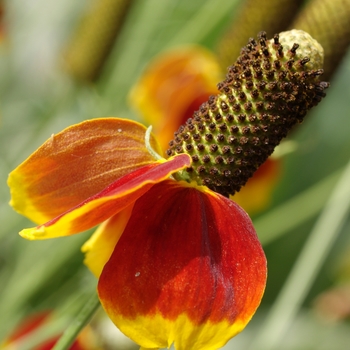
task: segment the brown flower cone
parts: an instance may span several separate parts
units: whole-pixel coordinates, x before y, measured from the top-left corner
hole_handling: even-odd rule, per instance
[[[323,46],[325,55],[324,60],[324,72],[323,79],[329,80],[337,68],[344,56],[350,44],[350,0],[311,0],[305,7],[296,17],[289,28],[301,29],[307,32]]]
[[[64,54],[64,65],[67,72],[74,77],[85,82],[93,82],[98,78],[106,59],[111,50],[132,0],[94,0],[89,10],[83,18]]]
[[[300,30],[294,30],[274,35],[272,40],[267,40],[266,33],[261,32],[256,40],[250,39],[247,45],[242,49],[239,57],[229,69],[225,80],[218,84],[219,94],[211,96],[175,134],[167,153],[168,157],[187,152],[192,157],[192,165],[179,175],[172,175],[176,178],[206,186],[214,191],[226,196],[232,195],[240,189],[268,157],[280,142],[296,124],[302,122],[309,109],[317,105],[325,95],[324,91],[329,84],[319,80],[322,74],[323,50],[319,43],[308,34]]]
[[[286,30],[292,21],[303,1],[301,0],[245,0],[234,18],[231,25],[221,39],[216,49],[221,64],[224,69],[235,61],[239,55],[241,49],[246,43],[247,38],[251,37],[255,37],[256,33],[261,31],[265,31],[268,37],[272,37],[276,33]]]

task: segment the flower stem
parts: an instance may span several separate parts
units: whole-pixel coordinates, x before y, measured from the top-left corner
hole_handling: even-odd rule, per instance
[[[76,318],[66,330],[52,349],[53,350],[65,350],[69,349],[82,329],[85,327],[101,304],[97,296],[96,292],[95,291],[91,297],[88,300],[84,307],[80,311]]]

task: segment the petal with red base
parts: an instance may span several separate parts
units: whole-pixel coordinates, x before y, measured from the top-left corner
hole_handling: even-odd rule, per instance
[[[168,178],[171,174],[187,167],[191,164],[191,158],[186,154],[181,154],[164,161],[155,162],[138,169],[122,177],[111,184],[99,193],[85,200],[69,210],[44,224],[36,227],[23,230],[19,233],[25,238],[30,239],[44,239],[70,235],[84,231],[93,227],[113,216],[130,205],[151,188],[154,184],[162,181]]]
[[[146,129],[143,125],[129,120],[114,118],[102,118],[89,120],[72,126],[53,136],[10,174],[8,182],[11,189],[12,199],[10,204],[20,213],[37,223],[41,224],[53,218],[78,204],[87,198],[97,193],[117,179],[147,164],[154,163],[154,160],[145,147],[145,135]],[[150,143],[157,152],[161,152],[153,136]]]
[[[174,342],[177,350],[192,349],[216,349],[224,345],[229,339],[242,330],[249,321],[260,303],[266,283],[266,259],[249,217],[238,205],[223,196],[188,186],[181,182],[165,181],[154,186],[136,201],[131,217],[110,259],[104,268],[100,277],[98,289],[102,304],[112,321],[129,337],[145,348],[167,347]]]

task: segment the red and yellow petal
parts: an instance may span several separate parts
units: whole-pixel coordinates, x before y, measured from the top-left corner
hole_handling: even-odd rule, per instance
[[[118,179],[96,195],[90,197],[64,213],[45,223],[36,227],[23,230],[19,233],[25,238],[30,239],[44,239],[70,235],[84,231],[93,227],[110,218],[129,206],[150,189],[153,185],[166,179],[173,173],[190,166],[191,162],[191,158],[186,154],[181,154],[164,161],[155,162],[138,169]]]
[[[41,224],[57,216],[98,192],[117,179],[145,165],[154,163],[154,160],[145,147],[145,133],[146,129],[143,125],[129,120],[114,118],[102,118],[89,120],[76,125],[71,126],[47,140],[43,145],[9,175],[8,183],[11,189],[12,198],[10,204],[20,213],[35,222]],[[152,136],[151,145],[156,151],[161,152],[156,141]]]
[[[156,57],[149,66],[131,92],[130,97],[130,102],[140,113],[144,117],[146,122],[151,125],[163,148],[166,149],[169,141],[173,138],[173,134],[188,118],[192,117],[194,111],[213,94],[217,94],[217,82],[221,80],[222,76],[221,68],[214,55],[207,50],[198,46],[193,46],[174,49]]]
[[[166,180],[154,186],[136,201],[132,214],[126,227],[100,277],[98,289],[102,305],[114,323],[129,337],[145,348],[167,347],[174,342],[177,350],[216,349],[221,347],[232,337],[242,330],[252,317],[261,300],[266,282],[266,259],[250,219],[240,207],[230,200],[212,192],[190,187],[181,183]]]

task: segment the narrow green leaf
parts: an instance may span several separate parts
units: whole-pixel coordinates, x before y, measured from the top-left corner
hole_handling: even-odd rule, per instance
[[[253,221],[263,246],[268,244],[294,229],[309,219],[317,215],[324,205],[332,191],[334,186],[340,177],[341,171],[338,170],[333,173],[316,184],[307,189],[286,202],[271,210],[262,216]]]
[[[87,325],[94,314],[100,306],[100,302],[97,296],[97,292],[94,292],[80,312],[75,319],[63,334],[52,350],[65,350],[69,349],[74,342],[81,330]]]

